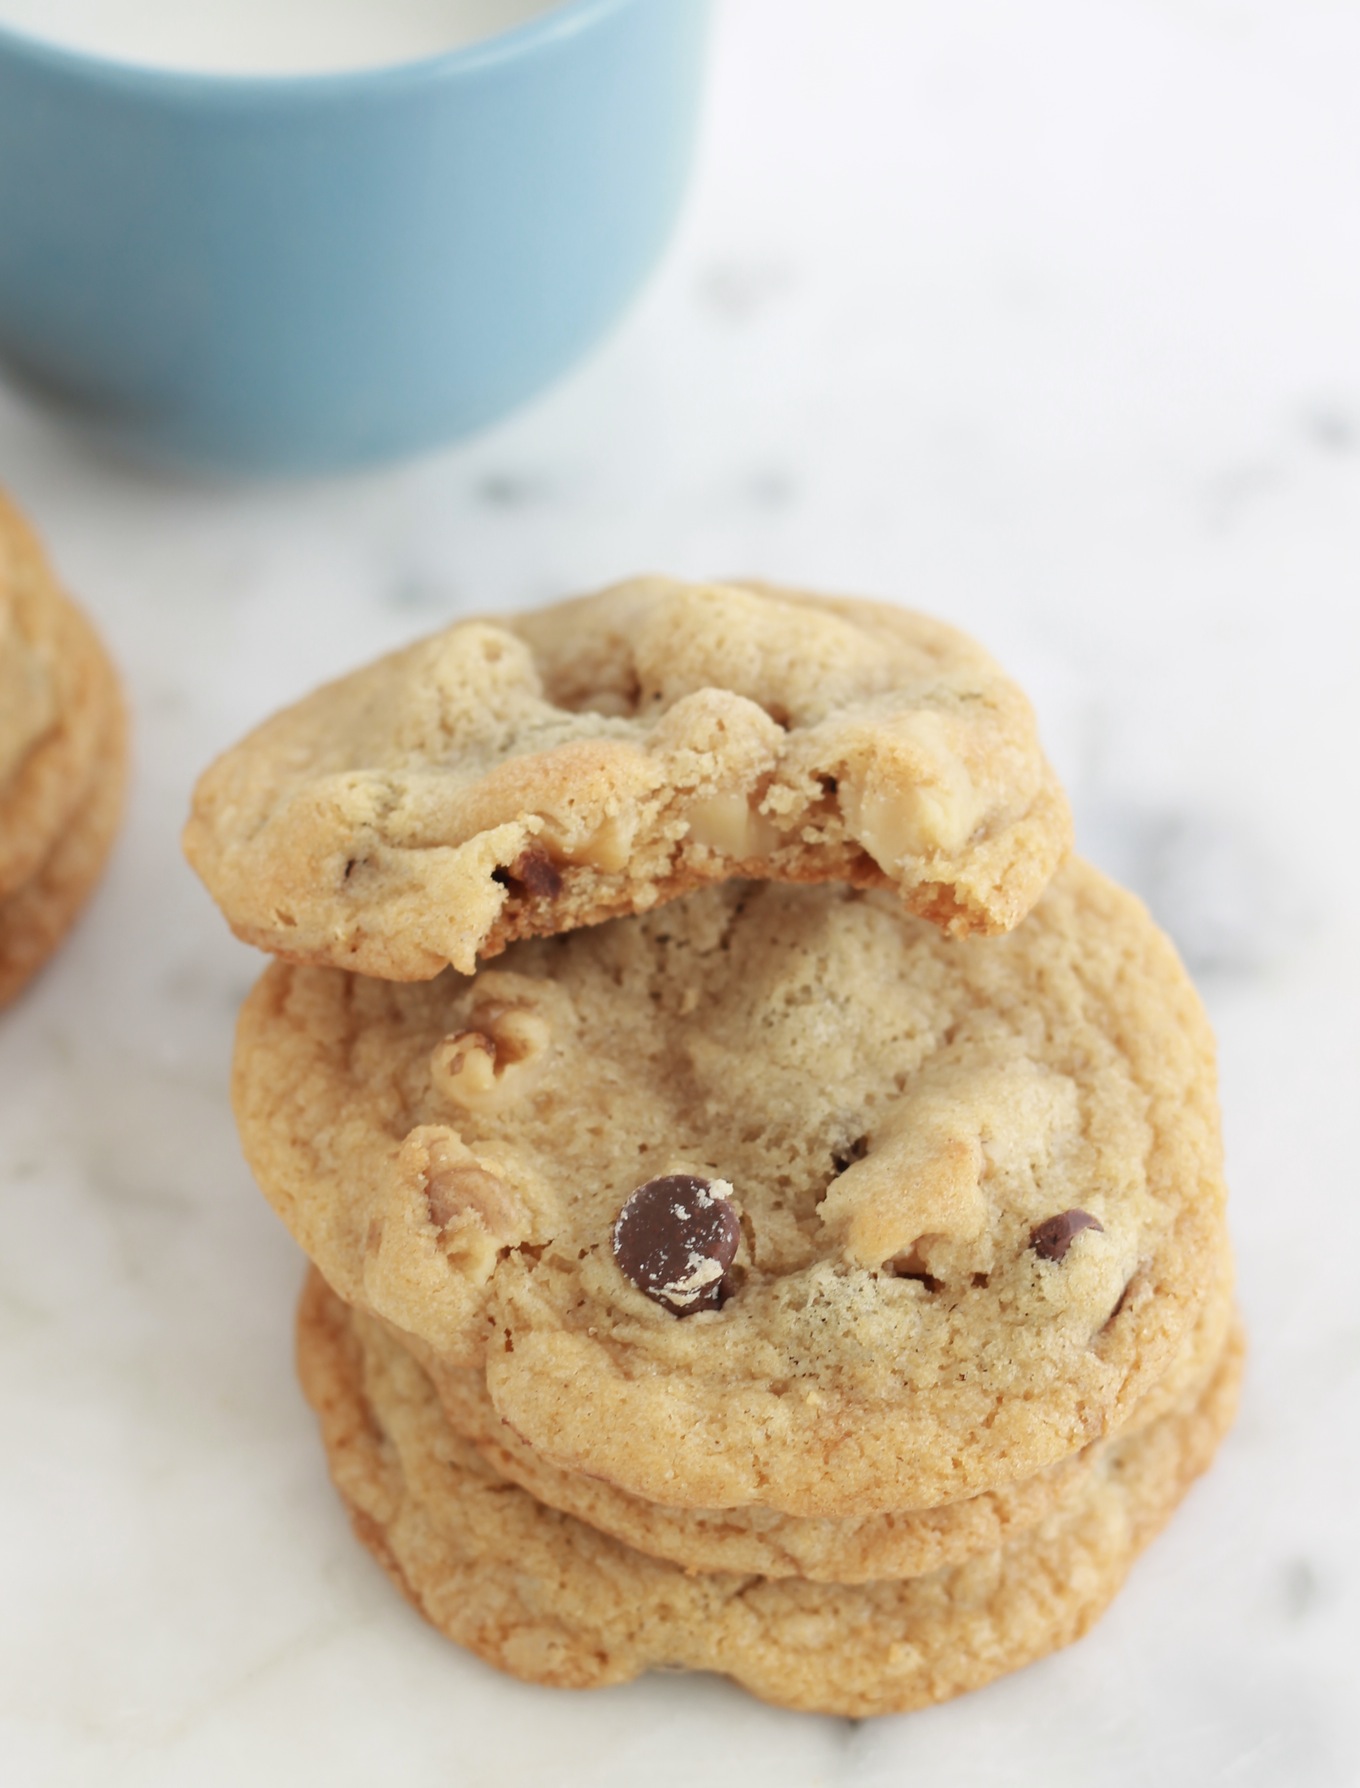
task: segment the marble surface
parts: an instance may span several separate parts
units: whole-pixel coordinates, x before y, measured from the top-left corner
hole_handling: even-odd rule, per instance
[[[965,0],[935,8],[889,0],[725,0],[703,166],[680,240],[640,306],[590,364],[494,434],[420,464],[339,484],[253,490],[180,483],[102,461],[16,397],[0,392],[0,476],[30,509],[122,659],[136,704],[139,755],[131,816],[103,893],[66,953],[0,1028],[0,1773],[9,1785],[466,1784],[466,1788],[939,1784],[1343,1788],[1360,1780],[1357,1506],[1360,1502],[1360,1215],[1353,1140],[1360,1020],[1355,692],[1360,643],[1360,236],[1355,222],[1360,14],[1334,0]],[[1241,1284],[1255,1342],[1242,1420],[1220,1459],[1095,1633],[1075,1649],[945,1709],[860,1724],[772,1712],[718,1681],[664,1677],[585,1697],[500,1679],[426,1630],[348,1537],[291,1373],[289,1323],[301,1262],[240,1163],[224,1094],[233,1011],[256,970],[179,861],[175,841],[194,771],[246,725],[319,678],[470,608],[543,600],[646,565],[702,574],[733,569],[909,599],[971,628],[1027,683],[1076,806],[1082,848],[1140,890],[1181,944],[1217,1022]]]

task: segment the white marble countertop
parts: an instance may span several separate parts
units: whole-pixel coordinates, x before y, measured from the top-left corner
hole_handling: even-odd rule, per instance
[[[0,1030],[0,1779],[18,1785],[465,1784],[467,1788],[929,1784],[1341,1788],[1359,1782],[1360,1216],[1353,1142],[1360,1022],[1355,694],[1360,655],[1359,13],[1335,0],[963,0],[935,8],[889,0],[726,0],[703,165],[682,237],[643,301],[603,351],[542,401],[474,444],[390,473],[303,488],[223,489],[165,481],[105,461],[0,391],[0,468],[117,649],[137,705],[138,761],[132,812],[106,888],[65,954]],[[548,598],[642,567],[752,572],[912,600],[972,629],[1027,683],[1076,806],[1082,848],[1140,890],[1180,942],[1217,1022],[1241,1284],[1255,1342],[1243,1415],[1221,1458],[1094,1634],[1075,1649],[947,1708],[863,1724],[775,1713],[716,1680],[663,1677],[587,1696],[506,1681],[423,1628],[348,1535],[290,1370],[290,1321],[301,1261],[241,1165],[224,1094],[233,1011],[256,969],[177,858],[176,837],[194,772],[247,724],[315,681],[464,610]]]

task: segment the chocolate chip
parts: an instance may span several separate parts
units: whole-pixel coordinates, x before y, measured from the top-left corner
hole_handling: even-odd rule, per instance
[[[1073,1239],[1080,1231],[1090,1228],[1103,1232],[1103,1224],[1091,1214],[1079,1209],[1072,1209],[1041,1222],[1032,1230],[1029,1247],[1043,1260],[1056,1262],[1063,1261]]]
[[[552,899],[561,893],[562,885],[562,874],[542,847],[534,845],[526,848],[511,866],[493,870],[493,878],[510,888],[514,892],[531,897]]]
[[[686,1175],[671,1175],[652,1179],[636,1189],[625,1202],[614,1225],[612,1240],[615,1258],[621,1270],[644,1294],[680,1315],[721,1307],[724,1297],[724,1274],[735,1258],[740,1238],[740,1225],[727,1182]]]
[[[833,1166],[837,1175],[845,1172],[849,1166],[865,1158],[869,1150],[868,1137],[862,1135],[856,1139],[833,1151],[831,1157]]]

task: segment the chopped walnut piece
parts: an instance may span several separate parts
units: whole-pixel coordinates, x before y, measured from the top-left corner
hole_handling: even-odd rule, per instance
[[[752,807],[744,793],[738,790],[714,793],[694,802],[688,812],[690,835],[694,842],[719,852],[737,861],[766,856],[779,844],[779,833],[771,821]]]
[[[474,1009],[470,1028],[449,1035],[434,1047],[430,1060],[431,1079],[439,1092],[454,1103],[468,1110],[494,1109],[523,1096],[539,1078],[548,1058],[552,1027],[538,1010],[492,1002]]]

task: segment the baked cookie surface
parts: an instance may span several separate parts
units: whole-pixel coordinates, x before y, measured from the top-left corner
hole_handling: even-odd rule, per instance
[[[1205,1391],[1134,1437],[1107,1446],[1074,1504],[1001,1547],[959,1565],[903,1581],[847,1586],[722,1573],[696,1575],[639,1554],[508,1485],[445,1421],[432,1387],[414,1360],[378,1327],[352,1314],[313,1274],[299,1316],[299,1368],[305,1392],[319,1415],[330,1468],[358,1536],[432,1625],[503,1670],[530,1681],[570,1688],[625,1681],[652,1667],[680,1667],[725,1673],[762,1698],[789,1707],[858,1716],[913,1710],[979,1686],[1080,1638],[1113,1598],[1136,1555],[1160,1529],[1195,1477],[1206,1469],[1233,1415],[1241,1366],[1241,1335],[1233,1334]]]
[[[70,819],[91,795],[101,767],[100,754],[119,696],[116,675],[92,626],[56,584],[37,540],[18,512],[0,496],[0,899],[15,892],[37,873],[56,848]]]
[[[1033,1476],[936,1507],[840,1520],[799,1517],[756,1506],[715,1510],[668,1508],[632,1495],[601,1479],[557,1468],[517,1436],[489,1401],[481,1372],[424,1362],[446,1418],[460,1437],[471,1441],[491,1469],[544,1503],[615,1537],[636,1550],[692,1570],[753,1573],[772,1578],[796,1576],[815,1581],[853,1583],[922,1575],[1011,1542],[1019,1533],[1078,1501],[1105,1449],[1197,1397],[1218,1366],[1234,1319],[1232,1262],[1225,1242],[1215,1276],[1190,1336],[1162,1378],[1151,1387],[1115,1438],[1095,1442]]]
[[[646,578],[529,614],[464,622],[322,689],[260,727],[201,777],[184,840],[187,855],[240,937],[289,959],[401,980],[430,978],[450,963],[465,973],[518,937],[566,932],[732,877],[893,887],[907,908],[958,934],[1006,931],[1027,913],[1069,846],[1067,803],[1039,748],[1029,703],[975,644],[944,624],[887,604]]]
[[[0,525],[0,790],[6,787],[35,744],[56,725],[58,706],[51,664],[33,625],[19,598],[20,568],[16,561],[14,538]]]
[[[119,707],[110,714],[101,743],[101,765],[82,805],[69,818],[63,836],[42,865],[20,888],[0,899],[0,1007],[10,1002],[53,955],[87,902],[104,869],[124,808],[127,742],[125,720]]]
[[[56,949],[88,899],[108,857],[123,806],[127,770],[127,722],[116,672],[88,620],[57,586],[32,533],[17,513],[0,498],[0,1006],[14,998]]]
[[[731,883],[608,927],[516,945],[497,968],[411,987],[275,963],[248,998],[239,1027],[233,1094],[245,1152],[263,1189],[334,1287],[451,1365],[482,1370],[494,1409],[544,1459],[671,1508],[760,1507],[800,1516],[843,1518],[931,1507],[1029,1477],[1125,1422],[1183,1345],[1218,1270],[1224,1201],[1211,1039],[1201,1007],[1171,947],[1136,900],[1072,860],[1019,931],[998,939],[953,940],[876,892]],[[622,1271],[613,1243],[618,1215],[638,1185],[671,1174],[729,1188],[740,1240],[721,1277],[722,1305],[683,1313]]]

